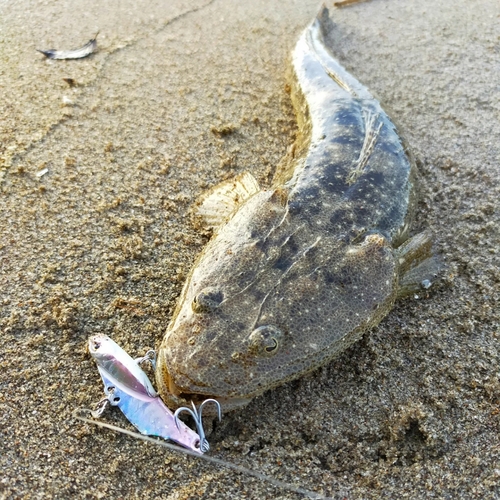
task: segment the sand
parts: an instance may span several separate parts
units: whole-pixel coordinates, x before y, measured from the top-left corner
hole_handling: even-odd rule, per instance
[[[74,408],[91,406],[102,397],[102,383],[86,348],[87,338],[96,331],[110,335],[134,357],[159,344],[189,268],[209,236],[192,225],[190,207],[205,189],[242,171],[251,171],[264,186],[270,184],[274,169],[294,139],[296,126],[286,86],[287,58],[300,33],[319,8],[311,1],[124,1],[116,6],[95,0],[43,1],[0,2],[0,87],[3,95],[0,106],[0,327],[2,336],[0,382],[0,498],[204,498],[293,499],[302,497],[257,480],[72,419]],[[326,367],[255,399],[247,408],[226,415],[209,436],[213,455],[335,498],[500,498],[499,248],[500,150],[500,7],[497,0],[374,0],[331,11],[336,24],[335,53],[344,66],[375,94],[400,126],[415,153],[421,174],[421,200],[414,230],[430,228],[447,269],[428,293],[398,303],[379,327]],[[87,42],[98,31],[99,53],[79,61],[48,61],[34,49],[75,48]],[[106,414],[106,421],[129,426],[117,409]]]

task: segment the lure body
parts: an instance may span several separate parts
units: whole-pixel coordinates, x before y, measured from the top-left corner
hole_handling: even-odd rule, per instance
[[[110,338],[105,335],[95,335],[89,338],[89,350],[96,363],[104,385],[104,390],[111,405],[117,406],[140,433],[147,435],[156,436],[171,440],[193,451],[200,452],[200,436],[186,425],[177,419],[171,411],[167,408],[154,389],[146,374],[140,367],[137,362]]]

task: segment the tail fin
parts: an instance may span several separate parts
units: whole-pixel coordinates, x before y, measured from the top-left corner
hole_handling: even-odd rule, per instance
[[[331,21],[328,8],[323,4],[316,18],[306,31],[305,35],[309,46],[318,61],[323,67],[326,73],[341,87],[355,97],[362,99],[374,99],[368,90],[342,67],[329,52],[325,40],[330,32],[334,29],[334,23]]]

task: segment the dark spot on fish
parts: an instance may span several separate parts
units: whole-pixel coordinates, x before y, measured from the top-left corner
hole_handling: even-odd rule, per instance
[[[353,201],[367,200],[373,193],[373,186],[369,180],[363,175],[358,179],[356,183],[352,185],[350,189],[346,193],[346,199]]]
[[[299,250],[299,246],[296,241],[295,237],[293,235],[288,238],[288,239],[284,245],[283,248],[284,251],[289,254],[294,254]]]
[[[319,203],[310,203],[305,209],[302,218],[308,221],[310,221],[312,216],[318,215],[322,210],[322,206],[321,202],[317,202]]]
[[[308,201],[313,200],[319,198],[320,192],[319,187],[315,186],[312,186],[301,190],[300,194],[300,198],[301,198]]]
[[[274,241],[267,238],[261,238],[257,240],[256,240],[254,244],[255,248],[260,251],[268,257],[273,253],[274,253],[275,247],[275,243]]]
[[[280,255],[273,265],[273,268],[278,269],[283,271],[289,268],[294,261],[297,253],[299,249],[299,247],[293,236],[292,236],[282,245]]]
[[[290,201],[288,204],[288,208],[289,212],[291,215],[295,215],[299,214],[302,208],[302,204],[298,201],[294,200],[295,201]]]
[[[384,173],[380,172],[368,172],[366,175],[366,179],[372,184],[370,185],[375,185],[382,186],[385,180],[385,176]]]
[[[328,178],[333,180],[326,183],[325,183],[324,187],[326,191],[332,194],[336,194],[340,195],[344,193],[346,189],[346,184],[343,180],[339,179],[335,179],[331,177]]]
[[[289,267],[291,263],[289,258],[288,257],[288,256],[281,255],[273,264],[273,268],[278,269],[282,271],[284,271]]]
[[[345,209],[336,209],[330,217],[330,223],[334,226],[336,226],[342,224],[342,225],[347,221],[352,220],[352,213],[349,211]]]
[[[358,110],[356,113],[356,106],[352,104],[345,109],[339,112],[335,116],[335,120],[332,120],[333,123],[337,123],[343,127],[350,127],[354,135],[362,135],[357,133],[355,129],[360,129],[362,125],[362,120],[361,115]]]
[[[347,183],[345,182],[346,176],[346,172],[351,168],[351,163],[346,161],[336,162],[331,162],[331,159],[329,164],[323,167],[323,176],[325,180],[323,187],[327,192],[334,194],[343,194],[347,188]]]
[[[403,215],[401,212],[401,207],[397,205],[393,205],[389,211],[385,213],[384,217],[378,222],[378,230],[383,233],[390,231],[395,225],[395,221],[401,219],[401,224],[403,221]]]
[[[252,294],[255,301],[260,302],[264,299],[266,295],[266,291],[261,288],[257,287],[252,287],[247,291]],[[244,326],[240,327],[243,331],[244,327]]]
[[[243,331],[245,328],[245,324],[241,322],[236,322],[234,328],[237,331]]]
[[[334,274],[327,270],[324,270],[323,272],[324,280],[327,284],[333,284],[335,279]]]

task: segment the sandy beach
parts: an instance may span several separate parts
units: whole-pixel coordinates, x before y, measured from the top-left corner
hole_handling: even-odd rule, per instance
[[[269,187],[276,167],[294,140],[297,128],[286,84],[289,55],[300,34],[319,9],[317,1],[276,1],[186,0],[104,3],[93,0],[22,2],[0,2],[0,244],[0,500],[23,498],[299,499],[304,497],[262,481],[75,420],[71,415],[75,408],[91,408],[102,396],[102,382],[87,349],[87,338],[94,333],[108,334],[135,358],[159,345],[188,272],[210,235],[192,225],[192,203],[208,188],[245,170]],[[500,10],[499,0],[372,0],[340,9],[327,2],[335,26],[333,51],[343,66],[372,91],[403,132],[416,158],[420,174],[420,199],[414,232],[428,228],[435,234],[435,247],[446,267],[441,279],[428,291],[398,303],[380,325],[329,365],[253,400],[248,407],[228,414],[210,430],[211,455],[336,499],[474,499],[500,498]],[[71,49],[83,45],[98,32],[98,52],[83,60],[49,61],[35,49]],[[105,415],[104,421],[131,428],[116,408]]]

